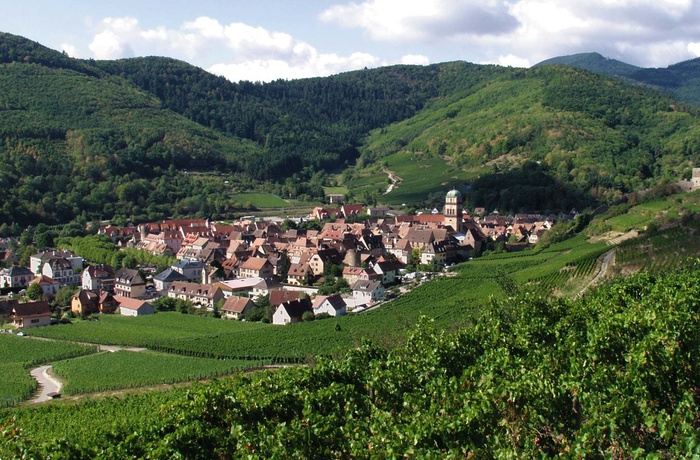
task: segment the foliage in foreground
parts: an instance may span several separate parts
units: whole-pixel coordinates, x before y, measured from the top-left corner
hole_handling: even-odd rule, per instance
[[[401,457],[440,458],[491,457],[526,458],[562,456],[579,458],[690,457],[700,455],[699,389],[700,301],[700,261],[687,269],[666,275],[639,274],[601,288],[576,301],[547,301],[529,296],[490,306],[474,326],[448,335],[425,323],[411,332],[405,346],[389,350],[366,342],[342,360],[319,360],[316,366],[247,375],[194,387],[154,410],[164,414],[159,422],[103,433],[79,440],[69,436],[57,442],[33,442],[51,438],[19,411],[17,420],[6,417],[0,456],[26,455],[50,458],[80,458],[132,456],[154,458],[390,458]],[[65,407],[62,417],[79,416],[80,408]],[[41,418],[42,409],[28,418]]]

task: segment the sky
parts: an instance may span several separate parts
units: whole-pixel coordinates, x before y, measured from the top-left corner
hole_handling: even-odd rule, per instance
[[[287,0],[0,0],[0,31],[20,35],[78,58],[110,59],[157,55],[179,59],[231,80],[267,81],[331,75],[346,71],[397,64],[424,65],[456,60],[516,67],[528,67],[551,57],[587,52],[597,52],[605,56],[643,67],[663,67],[700,56],[700,0],[306,0],[302,2]]]

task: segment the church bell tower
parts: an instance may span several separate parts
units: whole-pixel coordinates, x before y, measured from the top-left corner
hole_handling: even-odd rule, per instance
[[[444,213],[444,225],[452,227],[455,232],[460,233],[462,232],[462,195],[458,190],[452,189],[446,194]]]

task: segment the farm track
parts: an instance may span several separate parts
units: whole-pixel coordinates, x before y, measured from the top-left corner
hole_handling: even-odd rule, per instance
[[[397,176],[391,171],[387,169],[383,169],[383,172],[387,174],[391,182],[388,186],[386,191],[382,194],[384,195],[388,195],[394,188],[396,186],[400,183],[402,179],[398,176]]]
[[[582,288],[575,297],[579,297],[582,295],[592,286],[598,283],[602,278],[606,276],[610,265],[614,258],[616,254],[616,250],[612,249],[604,254],[602,257],[602,261],[601,266],[598,272],[593,279]]]
[[[39,383],[39,394],[30,402],[33,404],[42,403],[53,399],[48,395],[51,393],[60,393],[63,384],[48,373],[52,370],[52,365],[44,365],[30,371],[30,375]]]

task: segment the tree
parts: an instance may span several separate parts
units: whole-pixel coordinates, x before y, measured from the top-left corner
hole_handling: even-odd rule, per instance
[[[315,321],[315,316],[313,312],[311,311],[307,311],[302,314],[302,321],[305,322]]]
[[[62,307],[70,306],[71,299],[78,289],[77,287],[70,285],[64,286],[60,288],[56,294],[55,298],[55,302],[57,306]]]
[[[177,300],[171,297],[165,296],[157,299],[150,304],[158,311],[175,311],[177,308]]]
[[[26,291],[26,294],[29,299],[36,301],[41,299],[43,295],[43,290],[39,284],[37,283],[33,283],[28,286],[28,287]]]

